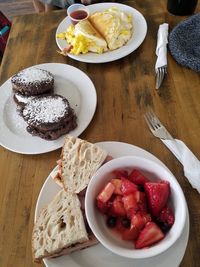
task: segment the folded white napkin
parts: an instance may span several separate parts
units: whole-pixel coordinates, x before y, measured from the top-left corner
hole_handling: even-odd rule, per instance
[[[158,68],[163,66],[167,65],[167,51],[168,35],[168,31],[169,25],[166,23],[160,24],[157,36],[157,44],[156,51],[157,59],[155,67],[155,71],[157,72]]]
[[[177,139],[171,140],[165,140],[161,139],[162,141],[168,148],[176,157],[182,164],[184,169],[184,174],[194,189],[195,188],[200,194],[200,162],[196,157],[185,144],[181,141]]]

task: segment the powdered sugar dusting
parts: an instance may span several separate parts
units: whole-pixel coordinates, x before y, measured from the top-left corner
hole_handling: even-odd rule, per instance
[[[25,69],[21,71],[17,74],[12,77],[12,81],[14,82],[17,81],[23,84],[32,83],[40,82],[45,81],[51,81],[53,79],[52,75],[48,72],[44,70],[38,68],[32,67]]]
[[[18,102],[26,104],[30,101],[33,101],[31,100],[35,97],[31,96],[27,96],[21,95],[16,93],[15,95],[15,99],[16,98]]]
[[[65,115],[69,107],[68,103],[63,101],[63,98],[59,97],[44,97],[40,98],[32,99],[32,101],[28,102],[23,111],[23,116],[28,117],[28,122],[50,123],[56,122]]]

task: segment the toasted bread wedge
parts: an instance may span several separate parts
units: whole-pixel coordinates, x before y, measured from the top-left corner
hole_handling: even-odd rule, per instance
[[[105,160],[107,156],[107,152],[96,145],[88,142],[84,140],[68,135],[67,134],[64,145],[62,149],[61,158],[61,180],[63,184],[64,189],[68,192],[78,193],[85,189],[89,183],[90,179]]]
[[[57,256],[65,250],[69,249],[69,253],[73,246],[87,242],[87,246],[89,246],[88,241],[89,240],[87,231],[85,225],[82,211],[81,210],[81,205],[78,196],[75,194],[71,194],[62,189],[57,194],[51,202],[41,212],[35,224],[33,229],[32,240],[32,248],[33,258],[35,262],[40,262],[44,258],[49,257],[53,257]],[[65,254],[68,252],[66,250]]]

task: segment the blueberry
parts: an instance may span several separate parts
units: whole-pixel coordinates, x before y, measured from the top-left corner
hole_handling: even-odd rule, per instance
[[[136,185],[138,186],[138,190],[142,192],[146,191],[144,190],[144,186],[142,185]]]
[[[123,227],[128,228],[130,227],[130,220],[127,218],[122,218],[121,222],[123,226]]]
[[[117,220],[116,217],[111,216],[109,217],[108,217],[106,222],[108,227],[111,228],[115,227],[116,225]]]
[[[163,223],[162,227],[161,225],[161,229],[164,233],[168,232],[171,227],[172,226],[166,223]]]
[[[171,227],[172,226],[164,222],[161,222],[157,221],[158,226],[160,227],[163,232],[163,233],[167,233]]]

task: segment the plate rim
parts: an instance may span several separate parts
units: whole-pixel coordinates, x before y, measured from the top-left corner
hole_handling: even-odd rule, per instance
[[[30,134],[27,140],[31,140],[31,138],[40,138],[37,139],[39,143],[43,143],[43,146],[42,148],[36,145],[37,144],[36,140],[32,145],[35,145],[34,149],[31,148],[31,145],[27,147],[25,146],[21,149],[18,144],[14,145],[9,143],[10,138],[16,138],[16,142],[21,139],[20,134],[13,133],[6,124],[4,120],[4,109],[7,101],[12,95],[11,77],[6,80],[0,87],[0,104],[1,102],[0,110],[2,111],[0,115],[0,126],[5,130],[0,132],[0,145],[10,151],[17,153],[31,155],[41,154],[53,151],[58,149],[62,147],[64,140],[64,135],[55,140],[44,140],[39,137],[35,137]],[[84,124],[81,124],[81,128],[78,127],[72,131],[68,133],[78,137],[89,125],[94,116],[96,110],[97,104],[97,95],[96,88],[93,82],[89,76],[83,71],[73,66],[68,64],[52,62],[53,63],[43,63],[30,66],[31,67],[39,67],[48,70],[52,68],[63,68],[63,70],[70,70],[74,72],[78,72],[85,81],[87,81],[87,87],[90,88],[86,90],[92,95],[92,102],[90,98],[86,101],[88,101],[92,104],[91,107],[89,116],[84,120]],[[78,87],[81,92],[85,90],[86,86],[84,84],[82,88]],[[76,86],[78,82],[74,79],[72,83]],[[79,115],[80,114],[83,107],[80,107]],[[66,80],[71,81],[70,76]],[[5,138],[5,132],[8,133]],[[87,99],[84,97],[84,101]],[[45,145],[43,142],[47,142]],[[52,72],[55,76],[57,75]],[[75,133],[72,132],[75,131]]]
[[[98,57],[94,59],[90,58],[90,55],[94,55],[96,54],[90,52],[86,54],[82,55],[78,55],[68,54],[69,57],[73,59],[81,62],[90,63],[106,63],[114,61],[122,58],[125,57],[135,51],[143,42],[144,41],[147,34],[147,23],[145,18],[143,14],[139,11],[131,6],[119,3],[113,3],[109,2],[111,3],[100,3],[94,4],[88,6],[89,10],[97,11],[99,6],[104,8],[101,9],[103,9],[110,8],[108,7],[115,6],[120,8],[123,10],[129,10],[133,13],[132,14],[136,15],[140,17],[140,22],[144,25],[142,25],[144,28],[144,32],[142,36],[140,41],[138,43],[134,48],[133,50],[131,47],[132,43],[130,43],[130,47],[126,45],[133,39],[133,35],[131,38],[128,42],[128,43],[123,46],[122,47],[112,51],[109,51],[100,55],[96,55],[100,57]],[[59,44],[59,40],[56,36],[59,32],[59,28],[60,28],[62,24],[66,23],[68,24],[69,19],[67,15],[59,24],[56,29],[55,37],[56,43],[59,49],[62,50],[63,47]],[[109,57],[110,53],[112,56],[112,53],[114,53],[114,56]],[[120,56],[120,49],[123,52]],[[128,50],[125,48],[129,48]],[[103,7],[102,4],[105,6]],[[133,27],[134,29],[134,24]],[[101,58],[103,57],[104,59]]]
[[[164,163],[151,153],[142,148],[139,147],[129,143],[114,141],[103,141],[94,143],[100,146],[102,145],[105,146],[113,146],[120,145],[124,147],[125,150],[125,146],[129,149],[133,149],[137,150],[137,153],[145,153],[145,157],[150,160],[156,160],[156,162],[162,165],[166,168],[168,169],[166,165]],[[51,175],[55,170],[59,166],[55,166],[55,168],[51,171],[43,184],[43,185],[38,196],[35,209],[34,219],[35,221],[39,213],[38,206],[39,208],[39,201],[42,195],[46,185],[48,184],[49,180],[53,182],[58,189],[58,191],[60,187],[54,182],[53,181]],[[182,246],[181,255],[179,256],[179,260],[178,265],[175,266],[178,267],[185,253],[189,237],[189,215],[188,211],[187,202],[186,201],[187,215],[186,222],[184,227],[185,237],[184,235],[185,241],[183,248]],[[59,267],[59,265],[54,265],[48,264],[48,260],[44,259],[43,261],[46,267],[50,267],[52,266]],[[159,255],[157,256],[152,257],[148,260],[151,262],[151,260],[156,259],[156,257],[160,257],[160,255]],[[173,248],[171,247],[165,252],[161,254],[161,255],[165,255],[165,253],[171,249]],[[177,241],[176,241],[175,245],[182,236],[183,239],[183,232]],[[141,261],[144,259],[138,259],[135,261]],[[153,263],[150,263],[152,265],[153,267]],[[116,153],[119,154],[119,152]],[[121,155],[121,150],[120,153]],[[181,244],[183,243],[182,241]]]

